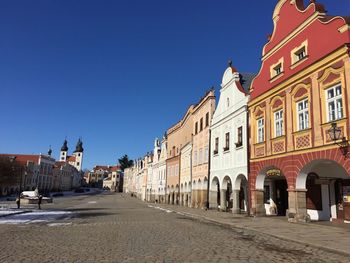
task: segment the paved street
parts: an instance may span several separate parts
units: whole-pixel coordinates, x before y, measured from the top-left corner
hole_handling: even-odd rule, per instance
[[[56,198],[54,204],[47,204],[43,206],[44,211],[73,211],[73,216],[62,217],[50,222],[37,222],[30,224],[9,225],[5,224],[0,225],[0,235],[2,240],[0,246],[0,262],[348,262],[347,256],[280,239],[253,231],[236,229],[196,220],[185,215],[149,206],[141,201],[122,194],[100,194],[102,195],[71,197],[67,198]]]

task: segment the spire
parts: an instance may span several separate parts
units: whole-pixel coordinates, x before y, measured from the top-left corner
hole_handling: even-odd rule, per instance
[[[48,155],[51,156],[52,152],[51,145],[49,146]]]
[[[75,152],[83,152],[84,151],[83,147],[83,143],[80,138],[79,139],[76,146]]]
[[[62,148],[61,146],[61,151],[63,151],[67,152],[68,151],[67,140],[65,139]]]

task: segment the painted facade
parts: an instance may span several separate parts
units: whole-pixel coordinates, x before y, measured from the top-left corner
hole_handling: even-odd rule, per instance
[[[248,124],[248,108],[247,108],[249,97],[248,93],[251,82],[254,75],[246,73],[240,74],[230,63],[223,75],[218,105],[213,117],[211,127],[211,147],[210,192],[209,204],[211,208],[219,208],[224,211],[231,211],[235,213],[247,212],[247,195],[248,191],[247,187],[248,173],[248,143],[247,138],[248,134],[247,130]]]
[[[158,181],[158,187],[157,185],[158,191],[158,201],[161,203],[165,203],[166,199],[166,194],[167,196],[166,190],[167,180],[166,182],[167,174],[166,162],[167,158],[167,139],[166,135],[164,135],[161,142],[161,145],[160,150],[161,148],[158,164],[158,174],[159,172]]]
[[[209,156],[210,126],[215,109],[216,104],[214,91],[213,89],[208,91],[198,104],[194,107],[192,115],[193,117],[193,131],[192,129],[193,137],[193,150],[191,166],[192,166],[192,191],[191,206],[197,208],[203,208],[207,207],[207,200],[209,169]]]
[[[251,159],[250,163],[249,184],[251,196],[251,213],[257,215],[287,215],[290,221],[325,220],[350,220],[350,165],[349,156],[344,156],[330,138],[328,133],[332,123],[336,123],[344,137],[349,138],[350,123],[349,119],[350,77],[350,68],[349,47],[350,39],[349,22],[348,18],[327,16],[324,6],[313,1],[305,7],[303,0],[279,0],[273,14],[274,30],[268,42],[263,49],[261,69],[250,88],[251,99],[249,103]]]
[[[167,151],[168,151],[166,164],[167,168],[167,202],[171,204],[179,204],[180,200],[180,156],[181,148],[192,140],[193,116],[192,118],[193,104],[188,109],[184,117],[176,124],[167,131]]]
[[[181,165],[180,172],[180,205],[190,207],[191,205],[192,187],[191,183],[192,179],[192,142],[190,142],[183,147],[182,146],[181,153],[181,157],[180,161]]]

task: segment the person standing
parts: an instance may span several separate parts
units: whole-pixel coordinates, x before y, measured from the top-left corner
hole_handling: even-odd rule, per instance
[[[42,195],[39,195],[38,200],[38,209],[40,210],[41,209]]]

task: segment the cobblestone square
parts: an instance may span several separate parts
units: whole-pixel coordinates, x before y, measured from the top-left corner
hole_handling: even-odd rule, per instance
[[[234,229],[217,224],[199,221],[180,213],[172,212],[166,209],[156,209],[136,199],[123,194],[101,194],[101,195],[60,198],[55,199],[54,204],[43,206],[44,210],[61,210],[73,212],[74,216],[53,221],[28,224],[10,225],[0,225],[0,233],[2,237],[0,248],[0,262],[7,262],[348,262],[347,256],[283,240],[245,229]]]

